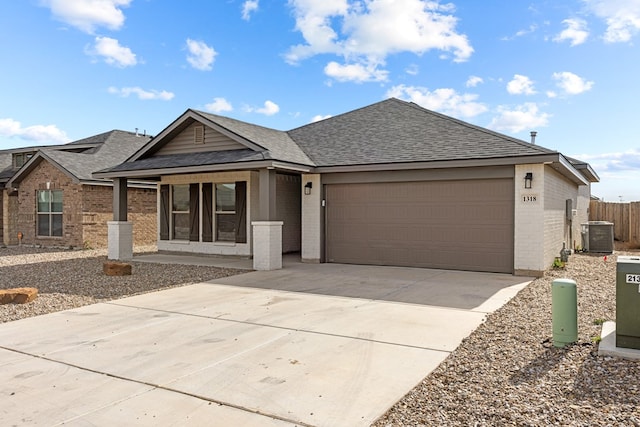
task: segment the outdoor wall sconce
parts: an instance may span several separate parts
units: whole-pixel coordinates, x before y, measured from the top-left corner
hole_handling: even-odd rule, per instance
[[[532,172],[527,172],[524,178],[525,183],[524,188],[526,189],[530,189],[532,188],[532,184],[533,176]]]
[[[304,187],[304,194],[306,195],[310,195],[311,193],[312,186],[312,182],[307,182]]]

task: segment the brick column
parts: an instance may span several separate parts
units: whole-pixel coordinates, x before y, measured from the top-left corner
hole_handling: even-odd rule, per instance
[[[282,231],[283,221],[252,221],[253,233],[253,268],[256,270],[274,270],[282,268]]]

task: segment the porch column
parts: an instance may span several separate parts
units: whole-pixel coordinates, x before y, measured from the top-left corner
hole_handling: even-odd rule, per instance
[[[283,221],[276,221],[276,171],[273,169],[262,169],[259,173],[259,198],[258,221],[252,221],[253,233],[253,268],[256,270],[274,270],[282,268],[282,229]]]
[[[107,221],[108,231],[108,259],[126,261],[133,259],[133,224],[127,221],[127,178],[117,178],[113,180],[113,221]]]

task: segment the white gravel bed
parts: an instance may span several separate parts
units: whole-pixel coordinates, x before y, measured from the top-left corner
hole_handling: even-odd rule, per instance
[[[574,253],[563,270],[549,270],[545,277],[535,280],[506,305],[494,313],[437,368],[375,423],[376,427],[393,426],[640,426],[640,362],[598,356],[597,352],[602,320],[615,320],[615,276],[617,255],[631,253],[619,253],[607,257]],[[578,303],[578,342],[564,348],[552,347],[551,283],[556,278],[569,278],[577,281]]]
[[[34,287],[38,289],[38,297],[33,302],[26,304],[12,304],[0,305],[0,323],[72,308],[166,288],[191,284],[246,272],[242,270],[202,266],[172,265],[132,262],[132,276],[108,276],[103,273],[103,264],[106,260],[106,250],[66,250],[26,247],[0,247],[0,290],[19,287]],[[136,252],[154,252],[156,247],[136,248]]]

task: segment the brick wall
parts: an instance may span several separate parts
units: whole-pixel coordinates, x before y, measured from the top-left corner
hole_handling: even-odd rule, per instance
[[[23,232],[23,244],[39,244],[45,246],[65,246],[82,247],[82,186],[72,182],[71,178],[46,161],[41,161],[30,174],[28,174],[20,184],[18,198],[17,232]],[[63,232],[61,237],[42,237],[36,235],[36,200],[37,190],[63,190]]]
[[[107,246],[107,221],[113,220],[112,207],[112,186],[84,185],[74,183],[71,178],[46,161],[42,161],[36,167],[20,184],[16,207],[16,226],[13,234],[23,232],[23,244],[37,244],[45,246],[66,246],[99,248]],[[133,221],[134,237],[134,245],[146,245],[155,243],[157,226],[156,219],[156,189],[147,189],[129,188],[128,195],[129,221]],[[38,190],[48,189],[55,190],[63,190],[63,235],[59,237],[44,237],[36,235],[36,195]]]
[[[567,249],[572,249],[574,238],[578,243],[580,239],[580,228],[578,218],[572,219],[572,221],[567,220],[566,215],[566,200],[571,198],[573,209],[577,209],[578,203],[578,186],[561,175],[549,166],[545,167],[545,202],[544,233],[545,237],[544,258],[548,268],[556,257],[560,256],[560,251],[565,242]]]
[[[112,206],[113,190],[111,186],[84,185],[83,190],[83,213],[82,217],[83,233],[83,246],[96,248],[107,246],[108,236],[107,222],[113,220]],[[157,232],[156,209],[156,189],[129,188],[127,192],[128,214],[128,221],[133,222],[133,232],[134,246],[155,244]]]
[[[2,201],[3,221],[2,227],[3,231],[3,239],[2,243],[6,245],[15,245],[19,244],[17,235],[18,231],[17,227],[18,219],[18,199],[16,191],[11,193],[5,190]]]
[[[321,256],[321,221],[323,210],[321,206],[321,200],[322,190],[320,174],[304,174],[302,177],[302,186],[308,182],[312,183],[311,194],[302,196],[302,242],[301,257],[304,262],[320,262]]]
[[[514,237],[514,269],[516,274],[537,276],[542,275],[546,267],[544,260],[544,205],[545,191],[544,166],[540,164],[515,165],[515,176]],[[532,189],[524,189],[524,177],[529,171],[533,174]]]

